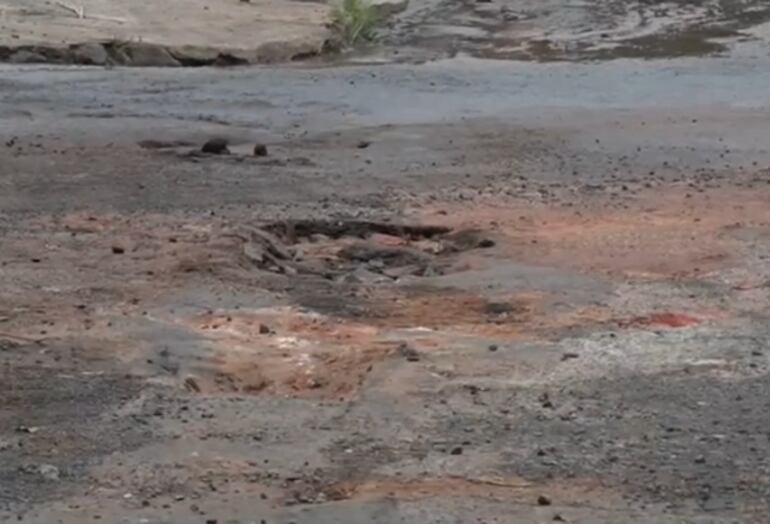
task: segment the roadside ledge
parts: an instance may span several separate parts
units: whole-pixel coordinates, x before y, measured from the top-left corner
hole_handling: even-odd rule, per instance
[[[312,57],[324,51],[328,38],[328,34],[323,38],[310,38],[287,41],[266,42],[252,49],[234,49],[221,47],[181,46],[170,46],[140,42],[91,42],[61,46],[42,44],[14,46],[0,45],[0,61],[19,64],[28,63],[45,63],[91,65],[117,65],[155,67],[206,66],[221,66],[278,63]]]
[[[114,0],[75,0],[57,3],[40,0],[18,0],[18,5],[0,8],[0,61],[15,63],[54,63],[90,65],[173,66],[238,65],[281,62],[310,57],[322,53],[332,36],[328,28],[329,8],[326,4],[288,0],[163,0],[133,0],[129,2]]]

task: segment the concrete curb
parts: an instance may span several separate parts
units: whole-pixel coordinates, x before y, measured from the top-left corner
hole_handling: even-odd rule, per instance
[[[0,19],[3,29],[0,33],[0,61],[16,63],[44,63],[174,67],[185,66],[266,64],[294,60],[320,54],[326,49],[332,34],[328,26],[329,8],[324,1],[288,0],[148,0],[76,0],[71,3],[46,0],[14,0],[13,5],[0,7]]]
[[[224,66],[277,63],[303,59],[319,55],[325,51],[332,36],[330,32],[326,38],[305,38],[287,42],[268,42],[251,49],[233,49],[187,45],[183,46],[170,46],[141,42],[88,42],[60,46],[48,44],[11,46],[0,45],[0,61],[19,64],[26,63],[44,63],[90,65],[110,65],[156,67],[169,67]]]
[[[105,35],[103,30],[98,28],[72,32],[67,28],[58,27],[58,36],[25,35],[17,27],[17,33],[0,39],[0,61],[18,64],[43,63],[105,66],[174,67],[227,66],[279,63],[310,58],[335,49],[335,36],[332,30],[322,24],[323,18],[318,16],[312,29],[299,29],[292,35],[273,30],[270,36],[257,34],[253,47],[243,47],[244,42],[254,41],[250,38],[243,38],[242,27],[240,37],[233,39],[229,38],[226,24],[209,36],[210,43],[186,44],[187,40],[196,41],[195,37],[179,32],[172,38],[164,34],[145,35],[130,39]],[[407,8],[409,0],[371,0],[373,6],[383,21]],[[55,19],[49,22],[55,28]],[[266,31],[264,23],[260,30]]]

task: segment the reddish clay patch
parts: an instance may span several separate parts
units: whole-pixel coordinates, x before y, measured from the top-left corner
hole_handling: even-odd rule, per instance
[[[375,364],[388,356],[395,348],[395,343],[379,340],[380,330],[372,326],[296,311],[290,308],[276,308],[249,312],[239,311],[203,314],[183,321],[186,325],[209,338],[217,349],[207,362],[198,364],[198,373],[193,379],[198,391],[205,393],[264,393],[288,395],[298,397],[343,399],[354,396]]]
[[[739,233],[746,229],[762,229],[767,227],[767,190],[755,188],[750,190],[735,189],[701,193],[692,198],[687,189],[669,186],[639,194],[637,198],[621,207],[611,206],[599,199],[581,202],[579,206],[532,206],[529,202],[500,197],[473,204],[464,203],[455,205],[442,203],[440,209],[423,206],[414,214],[427,222],[440,219],[455,230],[478,228],[493,230],[497,241],[496,254],[526,263],[561,268],[570,268],[644,280],[653,280],[702,275],[729,267],[741,266],[743,260],[740,255],[744,247]]]
[[[450,329],[472,333],[489,333],[502,332],[512,335],[519,333],[533,315],[539,296],[534,294],[505,297],[492,301],[472,293],[449,289],[432,289],[392,290],[380,290],[370,298],[370,306],[367,320],[371,325],[386,328],[403,328],[424,327],[432,329]]]
[[[537,500],[538,495],[545,491],[557,498],[563,503],[574,504],[585,503],[590,500],[613,498],[616,494],[606,489],[594,479],[574,479],[568,483],[560,482],[539,483],[516,477],[502,477],[495,475],[489,477],[475,478],[450,477],[444,478],[393,479],[373,479],[353,483],[349,482],[328,486],[323,490],[329,500],[377,499],[383,497],[399,500],[417,501],[440,496],[469,496],[497,500],[526,502]]]
[[[687,327],[700,324],[701,320],[688,314],[667,312],[657,313],[645,316],[636,317],[621,324],[627,327],[655,327],[659,326],[663,327],[678,328]]]

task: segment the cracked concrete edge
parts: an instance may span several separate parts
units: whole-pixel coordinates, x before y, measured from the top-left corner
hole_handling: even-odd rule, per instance
[[[158,44],[143,41],[127,42],[115,40],[103,41],[88,41],[64,44],[45,43],[24,44],[0,43],[0,62],[21,64],[44,63],[105,66],[110,65],[148,67],[219,66],[268,64],[286,62],[314,57],[336,49],[338,45],[333,29],[327,27],[319,30],[313,35],[306,35],[292,39],[266,42],[249,49],[231,48],[223,46],[175,45]],[[409,0],[372,0],[372,5],[383,20],[403,11],[408,7]]]
[[[263,43],[251,49],[245,49],[188,45],[174,46],[141,42],[97,41],[60,45],[43,43],[14,46],[0,43],[0,61],[14,63],[43,63],[91,65],[153,66],[162,67],[265,64],[284,62],[317,56],[330,49],[330,43],[333,36],[331,30],[324,30],[313,36],[305,36],[290,40]]]
[[[155,67],[220,66],[270,64],[311,58],[338,49],[340,43],[331,27],[318,28],[313,35],[305,35],[290,39],[264,42],[252,48],[239,48],[223,46],[171,45],[140,41],[98,40],[64,43],[18,43],[0,42],[0,62],[21,64],[45,63],[78,65]],[[382,21],[406,10],[410,0],[370,0]]]

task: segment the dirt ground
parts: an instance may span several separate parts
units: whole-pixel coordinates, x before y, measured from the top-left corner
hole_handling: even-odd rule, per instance
[[[0,70],[0,232],[0,521],[29,523],[384,524],[515,523],[766,523],[770,500],[770,422],[766,416],[770,386],[770,177],[768,60],[736,53],[726,57],[541,64],[459,58],[415,64],[176,69],[116,69],[5,65]],[[203,154],[200,147],[213,136],[228,140],[229,155]],[[254,156],[254,144],[265,145],[267,155]],[[376,61],[387,44],[362,59]]]

